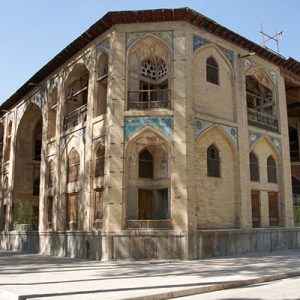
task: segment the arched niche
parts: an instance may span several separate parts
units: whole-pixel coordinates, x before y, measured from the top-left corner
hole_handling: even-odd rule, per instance
[[[207,114],[211,115],[213,111],[214,116],[226,120],[235,121],[236,117],[235,113],[236,109],[235,92],[233,70],[231,64],[222,52],[216,45],[209,44],[198,49],[194,54],[192,62],[193,66],[192,70],[193,86],[192,84],[193,92],[193,105],[195,110]],[[207,61],[212,60],[215,62],[214,67],[216,68],[217,78],[208,72],[213,71],[212,68],[208,68]]]
[[[40,180],[40,169],[42,145],[42,134],[43,122],[41,109],[36,104],[30,103],[23,115],[18,127],[16,137],[15,162],[15,168],[13,208],[13,228],[16,230],[37,230],[39,221],[39,202]]]
[[[125,181],[126,187],[126,224],[127,228],[171,228],[171,205],[170,200],[171,188],[170,164],[171,150],[169,142],[159,133],[155,130],[147,128],[135,134],[128,142],[126,146],[126,165],[125,163],[126,175]]]
[[[49,95],[49,99],[48,116],[48,138],[52,138],[55,137],[56,133],[56,122],[57,112],[58,94],[58,89],[56,85],[51,91]]]
[[[197,225],[198,229],[213,228],[235,228],[239,226],[240,210],[238,187],[238,179],[237,151],[236,146],[223,130],[217,126],[213,126],[200,135],[195,144],[195,154],[194,163],[196,191],[196,203]],[[208,150],[213,146],[219,154],[213,158],[218,158],[217,162],[219,171],[211,176],[208,171]]]
[[[64,110],[63,108],[64,116],[64,130],[71,128],[85,121],[86,120],[87,106],[88,92],[89,72],[85,65],[81,64],[76,64],[73,68],[65,82],[64,98]]]
[[[166,43],[158,38],[149,34],[137,40],[128,50],[128,96],[127,103],[128,109],[149,109],[170,108],[170,96],[171,84],[170,79],[172,75],[171,59],[172,51]]]

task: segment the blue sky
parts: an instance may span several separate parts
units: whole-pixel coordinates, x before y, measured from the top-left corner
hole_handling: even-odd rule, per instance
[[[277,31],[283,31],[283,36],[280,42],[280,53],[285,56],[290,56],[300,61],[300,28],[297,24],[299,20],[300,6],[300,0],[253,0],[249,1],[241,0],[191,0],[179,1],[161,0],[157,1],[145,0],[109,0],[103,1],[97,0],[0,0],[0,103],[9,97],[37,71],[66,46],[76,38],[108,11],[133,10],[159,8],[168,8],[189,7],[203,14],[224,26],[257,43],[261,43],[260,25],[263,21],[264,31],[272,36]],[[271,48],[276,45],[270,43]]]

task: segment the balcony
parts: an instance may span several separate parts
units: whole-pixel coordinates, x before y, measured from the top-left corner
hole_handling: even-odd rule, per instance
[[[278,132],[278,119],[270,115],[248,108],[248,124],[252,126],[256,126],[257,127],[275,132]]]
[[[63,125],[63,129],[66,130],[74,127],[77,125],[86,121],[87,111],[87,106],[86,104],[82,106],[68,114],[64,117]]]
[[[160,220],[127,220],[126,223],[126,228],[129,229],[171,229],[172,227],[172,221],[169,219],[162,219]]]
[[[129,91],[128,94],[128,109],[136,109],[140,110],[153,109],[162,109],[160,108],[169,109],[170,107],[170,90],[166,89],[151,89],[147,90],[143,90]]]

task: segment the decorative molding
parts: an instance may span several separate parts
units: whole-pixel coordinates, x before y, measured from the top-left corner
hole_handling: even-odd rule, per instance
[[[90,69],[90,65],[92,60],[90,51],[88,51],[88,52],[84,54],[73,62],[63,70],[63,77],[65,81],[69,75],[72,71],[75,65],[80,63],[85,65],[88,70]]]
[[[249,134],[249,149],[251,149],[256,142],[262,138],[265,137],[269,140],[278,151],[281,155],[282,152],[281,141],[279,138],[271,136],[272,135],[265,135],[260,133],[249,131],[248,136]]]
[[[193,52],[202,47],[211,43],[212,44],[214,44],[207,40],[197,35],[193,35]],[[234,63],[234,52],[219,45],[215,44],[222,52],[229,61],[232,66]]]
[[[136,40],[145,35],[146,36],[147,34],[151,34],[160,38],[163,40],[173,49],[173,31],[155,31],[151,32],[136,32],[126,33],[126,49],[128,49]]]
[[[96,46],[96,57],[97,61],[98,59],[102,53],[107,53],[108,55],[110,48],[109,40],[108,38]]]
[[[270,72],[269,70],[270,77],[274,84],[277,85],[277,77],[275,71],[271,70]]]
[[[79,138],[82,139],[83,144],[85,144],[86,139],[85,134],[85,128],[81,128],[74,132],[71,132],[73,133],[61,137],[60,140],[60,151],[61,153],[64,149],[66,145],[72,138],[74,136]]]
[[[213,126],[214,125],[213,123],[198,119],[196,119],[194,123],[195,127],[195,131],[194,134],[195,140],[205,131],[209,128]]]
[[[222,129],[230,138],[237,147],[238,145],[238,139],[237,128],[235,127],[230,126],[221,124],[218,124],[210,122],[204,120],[196,119],[194,123],[195,127],[194,135],[195,139],[195,140],[208,129],[214,126],[216,126]]]
[[[253,65],[252,61],[249,59],[245,59],[244,64],[246,70],[250,69]]]
[[[13,121],[14,113],[12,112],[10,112],[7,117],[7,123],[10,123],[8,122]]]
[[[173,118],[171,117],[132,117],[128,118],[125,118],[125,140],[127,141],[133,134],[137,132],[143,128],[148,126],[155,129],[159,131],[165,136],[169,139],[172,139],[173,131]]]
[[[195,35],[193,35],[193,52],[194,52],[198,49],[205,45],[209,44],[209,41],[206,40],[199,36]]]

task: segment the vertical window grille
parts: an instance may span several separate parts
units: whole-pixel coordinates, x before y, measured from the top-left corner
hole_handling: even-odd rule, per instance
[[[251,181],[259,181],[259,166],[258,159],[254,153],[250,152],[249,156],[250,166],[250,177]]]
[[[67,229],[70,230],[74,229],[78,229],[78,211],[79,193],[73,193],[67,195],[67,199],[66,203],[67,208],[66,212],[67,212],[66,220],[67,224]]]
[[[95,189],[94,207],[94,221],[101,220],[103,219],[103,189]]]
[[[95,177],[105,176],[104,175],[105,157],[105,147],[102,145],[100,145],[97,150],[96,152],[95,167]]]
[[[55,173],[54,165],[53,160],[50,160],[48,164],[48,186],[49,188],[54,187]]]
[[[217,148],[213,145],[211,145],[207,150],[207,176],[212,177],[221,177],[220,172],[220,161],[219,152]]]
[[[278,198],[278,194],[275,192],[270,192],[268,193],[269,211],[269,225],[272,226],[279,226],[279,217]]]
[[[259,191],[252,191],[251,194],[252,212],[252,226],[255,227],[259,227],[261,222],[260,204],[260,196]]]
[[[67,166],[67,183],[75,182],[79,180],[80,161],[80,158],[78,152],[74,149],[72,149],[68,157]]]
[[[139,153],[139,177],[146,178],[153,178],[153,155],[146,149]]]
[[[206,61],[206,79],[207,81],[216,85],[220,84],[219,83],[219,72],[218,65],[214,58],[212,57],[208,57]]]
[[[276,163],[273,157],[271,156],[269,156],[267,160],[267,170],[268,182],[273,183],[277,183],[277,176]]]

